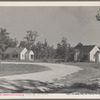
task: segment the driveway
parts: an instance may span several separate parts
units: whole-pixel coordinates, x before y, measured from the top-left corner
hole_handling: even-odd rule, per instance
[[[76,72],[80,70],[84,70],[83,69],[76,66],[67,65],[61,64],[46,63],[34,63],[28,62],[30,63],[26,62],[0,62],[3,64],[28,64],[26,65],[31,64],[32,64],[44,66],[49,67],[51,70],[40,72],[33,73],[23,74],[18,75],[6,76],[0,77],[0,79],[4,79],[2,78],[9,80],[20,80],[24,79],[37,80],[43,82],[48,82],[46,81],[51,82],[52,82],[56,79],[60,79],[65,76],[68,75],[69,75]]]

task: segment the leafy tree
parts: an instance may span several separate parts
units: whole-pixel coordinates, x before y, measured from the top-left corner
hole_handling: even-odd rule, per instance
[[[74,47],[80,47],[84,45],[80,42]]]
[[[23,41],[21,41],[19,47],[21,46],[22,47],[27,47],[27,49],[31,49],[35,42],[37,37],[38,37],[38,33],[39,32],[35,31],[34,32],[30,30],[31,31],[26,31],[27,33],[27,35],[25,36]]]
[[[59,42],[57,45],[56,54],[56,58],[61,59],[62,57],[62,52],[63,54],[62,50],[62,46]]]
[[[43,43],[39,41],[35,44],[32,46],[32,50],[33,50],[35,55],[35,59],[46,59],[44,60],[48,59],[52,59],[53,61],[54,55],[55,50],[52,45],[51,47],[46,40],[46,38],[44,43]]]
[[[67,38],[63,37],[60,43],[57,44],[56,55],[56,57],[60,59],[64,59],[66,62],[68,53],[70,46],[71,45],[67,42]]]
[[[48,58],[52,60],[55,58],[55,50],[53,46],[49,46],[48,49]]]
[[[11,33],[8,33],[6,29],[0,28],[0,54],[2,55],[5,50],[9,47],[16,47],[18,42],[15,37],[13,40],[12,38],[10,38],[9,34]]]
[[[43,45],[44,51],[44,56],[46,60],[48,57],[48,46],[49,48],[48,43],[45,38],[45,41]]]
[[[27,47],[27,41],[21,41],[19,45],[19,47]]]
[[[43,43],[39,41],[34,45],[32,46],[32,50],[33,50],[35,55],[35,59],[43,59],[44,57],[44,52]]]

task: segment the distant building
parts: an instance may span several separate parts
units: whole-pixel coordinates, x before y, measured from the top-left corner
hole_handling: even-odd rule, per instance
[[[8,48],[4,53],[4,57],[5,59],[14,60],[27,60],[31,61],[34,60],[34,54],[32,50],[27,50],[26,48],[20,47],[16,47],[18,48]]]
[[[26,60],[33,60],[34,58],[34,54],[32,50],[29,50],[27,51],[25,57],[26,55]]]
[[[76,47],[71,51],[69,51],[69,57],[73,60],[70,60],[70,61],[74,60],[72,61],[89,61],[94,62],[95,61],[100,62],[100,55],[99,57],[100,53],[99,51],[100,51],[98,47],[95,45],[84,45],[82,46]]]

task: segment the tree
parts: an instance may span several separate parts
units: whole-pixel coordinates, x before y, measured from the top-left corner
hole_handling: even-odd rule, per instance
[[[60,43],[57,44],[56,54],[57,58],[62,59],[64,59],[66,62],[68,53],[70,46],[71,45],[67,42],[67,38],[63,37]]]
[[[46,38],[43,44],[41,41],[39,41],[35,44],[32,46],[32,50],[33,50],[35,55],[35,59],[44,59],[44,60],[48,59],[52,59],[53,60],[55,53],[54,55],[55,51],[56,50],[52,47],[54,46],[50,46],[47,41]]]
[[[48,49],[48,58],[52,60],[55,58],[55,50],[53,46],[49,46]]]
[[[44,56],[46,60],[48,57],[48,43],[45,38],[45,41],[43,45],[44,51]]]
[[[39,36],[37,31],[34,31],[34,32],[30,30],[31,31],[27,31],[26,30],[27,34],[24,38],[26,40],[21,41],[19,47],[21,46],[22,47],[27,47],[27,49],[31,49],[35,42],[37,37]]]
[[[45,55],[44,56],[44,52],[43,43],[39,41],[37,43],[32,46],[32,50],[33,50],[35,55],[35,59],[43,59]]]
[[[80,47],[84,45],[80,42],[74,47]]]
[[[27,41],[21,41],[19,45],[19,47],[27,47]]]
[[[62,50],[62,46],[59,42],[57,45],[56,54],[56,58],[61,59],[62,57],[62,52],[63,54]]]
[[[9,47],[16,47],[18,43],[18,42],[15,37],[14,39],[10,38],[9,34],[11,33],[8,33],[6,29],[0,28],[0,54],[2,55],[5,50]]]

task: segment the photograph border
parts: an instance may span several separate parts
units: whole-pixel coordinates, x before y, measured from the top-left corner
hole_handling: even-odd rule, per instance
[[[11,0],[0,0],[0,6],[5,6],[6,3],[6,6],[12,6],[10,5],[15,6],[16,6],[16,3],[18,3],[17,6],[25,6],[22,4],[26,4],[26,7],[29,2],[30,6],[34,5],[33,4],[37,6],[38,6],[38,3],[44,3],[46,2],[45,6],[47,7],[47,2],[48,4],[50,3],[49,7],[52,3],[52,6],[56,6],[54,5],[58,3],[57,7],[58,6],[59,6],[60,3],[65,5],[62,6],[67,6],[63,3],[65,2],[69,4],[66,5],[69,5],[73,3],[73,4],[75,7],[74,3],[78,3],[83,5],[80,6],[85,6],[87,4],[91,2],[91,4],[92,2],[94,6],[100,6],[100,0],[95,0],[97,1],[91,0],[61,0],[63,1],[59,0],[47,0],[49,1],[45,0],[13,0],[15,1]],[[57,99],[61,100],[59,99],[63,100],[61,99],[72,100],[76,100],[74,99],[79,100],[77,99],[82,100],[80,99],[85,100],[91,99],[92,100],[100,99],[100,95],[98,94],[94,94],[90,95],[86,94],[81,95],[79,94],[67,95],[67,96],[66,98],[66,94],[62,94],[62,95],[57,94],[56,96],[54,93],[52,98],[52,94],[48,95],[50,94],[43,95],[45,94],[38,94],[40,95],[36,94],[32,94],[28,95],[26,93],[24,99],[32,100],[33,99],[44,100],[44,99],[48,100]],[[14,99],[19,100],[23,99],[23,97],[16,97],[12,96],[8,96],[6,97],[1,97],[0,99],[4,99],[9,100],[13,99],[14,100]],[[87,3],[84,5],[83,2]],[[40,6],[44,6],[42,5],[40,4]],[[91,6],[90,3],[89,6]],[[39,97],[36,96],[38,95]],[[32,5],[31,3],[32,1]],[[85,96],[87,97],[84,97]]]

